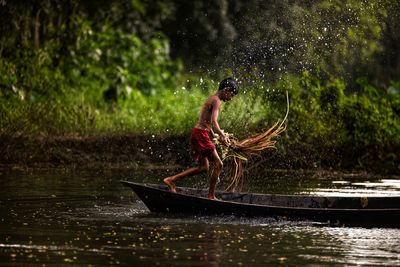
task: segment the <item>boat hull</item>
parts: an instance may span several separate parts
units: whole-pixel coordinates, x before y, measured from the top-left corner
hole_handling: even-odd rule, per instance
[[[391,227],[400,227],[400,197],[386,197],[378,199],[369,198],[369,204],[365,205],[365,198],[335,198],[308,196],[289,196],[257,194],[249,194],[227,193],[218,192],[216,196],[222,199],[222,201],[209,200],[205,197],[206,191],[193,189],[178,188],[178,193],[171,193],[166,186],[152,185],[146,185],[124,181],[122,181],[123,184],[130,187],[144,203],[151,212],[174,213],[204,215],[229,215],[249,217],[272,217],[281,219],[298,220],[305,220],[344,225],[382,226]],[[266,204],[256,201],[257,197],[268,200]],[[389,208],[380,207],[386,203]],[[347,202],[349,207],[345,208]]]

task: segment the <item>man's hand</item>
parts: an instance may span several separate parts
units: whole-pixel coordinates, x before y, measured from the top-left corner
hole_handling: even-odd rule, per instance
[[[230,141],[229,136],[225,134],[224,133],[221,137],[222,141],[223,142],[225,146],[229,147],[231,142]]]

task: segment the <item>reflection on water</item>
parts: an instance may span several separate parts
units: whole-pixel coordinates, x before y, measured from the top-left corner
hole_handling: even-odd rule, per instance
[[[74,264],[99,266],[110,265],[159,266],[238,266],[292,265],[296,266],[311,265],[330,265],[335,266],[364,265],[400,266],[400,229],[358,228],[337,228],[311,222],[297,222],[279,221],[269,218],[252,219],[229,217],[168,216],[164,214],[150,214],[141,201],[127,188],[120,185],[119,180],[126,179],[138,181],[157,182],[158,179],[146,178],[142,174],[120,173],[30,173],[0,173],[0,262],[5,265],[43,264],[50,265]],[[399,193],[397,180],[363,180],[359,177],[352,180],[335,178],[327,181],[319,177],[309,178],[308,186],[305,177],[285,180],[285,185],[290,192],[340,192],[340,190],[366,190],[370,193],[382,192]],[[252,188],[259,192],[266,190],[270,192],[275,188],[276,192],[283,193],[284,189],[279,178],[270,178],[266,186],[261,187],[262,181],[254,181]],[[191,186],[208,186],[205,178],[196,178],[183,182]],[[158,174],[152,177],[163,177]]]
[[[336,238],[338,242],[342,244],[344,257],[346,261],[345,263],[364,266],[367,265],[378,265],[383,263],[383,262],[390,266],[395,266],[399,264],[400,256],[398,253],[400,248],[399,239],[399,229],[374,229],[352,228],[348,228],[344,229],[340,228],[331,228],[327,227],[323,229],[323,235],[334,237]]]
[[[344,180],[338,181],[332,181],[329,188],[311,188],[306,191],[301,192],[303,193],[308,193],[317,195],[330,196],[369,196],[400,196],[400,180],[386,179],[378,179],[380,180],[373,181],[353,182]]]

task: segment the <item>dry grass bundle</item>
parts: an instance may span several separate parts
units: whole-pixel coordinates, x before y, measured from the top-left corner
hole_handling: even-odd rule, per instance
[[[228,164],[231,163],[231,171],[227,187],[224,189],[229,192],[234,192],[237,188],[239,191],[242,189],[244,180],[243,179],[244,167],[250,158],[256,156],[260,156],[261,152],[267,149],[276,149],[275,145],[276,141],[275,138],[279,136],[286,128],[284,124],[287,118],[289,111],[289,101],[288,94],[286,91],[287,105],[287,110],[284,119],[275,123],[270,129],[260,134],[241,140],[234,138],[232,134],[228,134],[230,140],[230,144],[228,147],[224,145],[217,135],[214,141],[221,152],[222,161],[228,161]]]

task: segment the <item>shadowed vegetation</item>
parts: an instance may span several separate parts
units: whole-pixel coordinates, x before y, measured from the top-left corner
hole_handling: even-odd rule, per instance
[[[220,120],[223,128],[241,138],[264,131],[284,116],[286,107],[285,90],[289,91],[291,106],[287,129],[277,144],[279,151],[289,157],[304,157],[313,166],[346,167],[362,167],[378,164],[381,171],[399,172],[400,160],[397,152],[400,147],[400,30],[400,6],[398,1],[262,1],[258,0],[242,1],[219,0],[210,4],[206,1],[98,1],[6,1],[0,1],[1,26],[0,33],[0,137],[12,137],[91,136],[117,133],[171,136],[186,136],[197,119],[201,104],[208,95],[214,92],[220,79],[233,75],[240,83],[240,95],[223,107]]]

